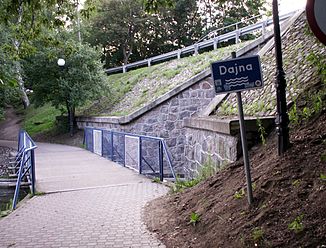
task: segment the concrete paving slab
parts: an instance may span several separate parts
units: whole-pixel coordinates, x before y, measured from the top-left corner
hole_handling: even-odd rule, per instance
[[[141,183],[149,180],[148,179],[120,165],[81,148],[62,145],[41,143],[37,143],[38,148],[36,150],[36,178],[37,182],[36,187],[37,191],[49,193],[48,192],[64,191],[85,188],[93,188],[121,184]]]
[[[38,147],[36,151],[36,166],[37,188],[38,192],[47,192],[47,194],[35,196],[21,206],[8,216],[0,220],[0,247],[19,247],[23,248],[36,247],[113,247],[166,247],[147,230],[142,220],[143,208],[148,201],[167,193],[168,188],[160,184],[152,183],[150,179],[139,175],[135,172],[80,148],[53,144],[37,143]]]

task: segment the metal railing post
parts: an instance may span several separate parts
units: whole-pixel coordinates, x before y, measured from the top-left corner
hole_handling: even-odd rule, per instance
[[[123,143],[122,141],[123,145],[122,144],[123,148],[122,151],[123,149],[123,156],[122,154],[123,158],[123,162],[122,160],[124,168],[126,165],[126,161],[124,160],[126,160],[125,145],[126,140],[125,139],[125,134],[121,135],[123,136]]]
[[[139,174],[142,174],[142,139],[143,138],[139,137]]]
[[[265,38],[266,32],[266,25],[267,25],[266,21],[263,21],[262,24],[262,37]]]
[[[180,59],[181,57],[181,50],[179,49],[177,53],[177,59]]]
[[[194,47],[194,55],[198,55],[199,54],[198,51],[198,47],[199,49],[198,44],[195,44]]]
[[[167,146],[164,139],[157,137],[127,133],[123,132],[107,130],[101,129],[97,129],[102,131],[102,151],[103,149],[103,143],[105,143],[103,139],[105,132],[109,132],[110,136],[110,140],[108,143],[109,146],[108,149],[109,156],[107,158],[124,166],[126,166],[126,159],[129,155],[127,150],[128,146],[126,146],[126,136],[136,137],[139,141],[138,145],[137,145],[139,149],[138,154],[139,157],[136,159],[132,158],[135,163],[137,159],[139,166],[138,171],[140,174],[144,174],[143,165],[147,165],[151,169],[153,173],[157,173],[157,169],[154,169],[149,163],[143,156],[143,141],[148,140],[157,142],[159,143],[154,146],[159,145],[158,157],[159,167],[159,177],[161,181],[164,179],[164,160],[166,157],[166,162],[172,174],[174,179],[177,179],[173,167],[171,157],[167,149]],[[114,141],[114,135],[117,135],[118,140]],[[116,143],[117,147],[115,149],[114,144]],[[113,155],[116,151],[117,156]],[[92,127],[88,129],[93,130]],[[167,156],[164,158],[165,154]],[[123,152],[123,154],[120,153]]]
[[[18,176],[16,184],[15,192],[14,193],[13,204],[12,209],[14,210],[16,207],[18,201],[20,188],[22,172],[23,168],[23,164],[25,159],[25,154],[24,152],[22,159],[20,163],[20,167],[18,172]]]
[[[114,149],[113,144],[114,146],[113,139],[113,133],[111,130],[110,134],[111,138],[110,136],[110,149],[111,157],[111,161],[114,161]]]
[[[32,195],[35,195],[35,180],[36,182],[35,175],[35,157],[34,150],[31,150],[31,187]]]
[[[219,39],[219,37],[215,37],[213,41],[213,47],[215,51],[218,47]]]
[[[159,167],[160,181],[163,181],[164,177],[163,164],[163,144],[161,140],[159,143]]]
[[[126,73],[127,71],[127,67],[125,66],[123,66],[123,73]]]
[[[151,65],[151,59],[148,59],[147,63],[149,68]]]
[[[240,39],[240,32],[238,28],[238,24],[236,24],[236,31],[235,36],[236,34],[235,40],[236,44],[238,44]]]

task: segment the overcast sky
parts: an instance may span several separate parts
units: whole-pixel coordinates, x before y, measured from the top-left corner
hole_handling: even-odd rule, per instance
[[[279,8],[280,13],[287,13],[298,9],[302,9],[305,8],[306,2],[306,0],[279,0],[280,7]]]

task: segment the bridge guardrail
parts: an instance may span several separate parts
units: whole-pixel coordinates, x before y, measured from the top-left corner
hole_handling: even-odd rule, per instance
[[[13,163],[13,167],[14,173],[17,177],[16,187],[15,190],[12,209],[14,210],[16,208],[19,196],[20,188],[21,184],[24,179],[27,180],[30,186],[31,192],[34,196],[35,192],[35,153],[34,151],[37,147],[32,139],[26,131],[20,129],[18,136],[18,150],[17,154]]]
[[[90,127],[85,127],[84,142],[86,149],[97,154],[136,171],[140,174],[155,176],[158,176],[161,182],[166,176],[168,171],[170,172],[172,177],[176,180],[176,176],[174,171],[170,153],[169,153],[167,145],[163,138],[132,134],[128,133],[102,129]]]
[[[209,39],[207,40],[201,41],[189,46],[157,56],[151,57],[147,59],[131,63],[121,66],[113,68],[107,69],[104,71],[107,73],[121,72],[125,73],[129,69],[145,65],[150,66],[152,62],[158,62],[167,60],[175,57],[179,59],[183,54],[193,53],[198,54],[199,49],[213,46],[216,50],[218,43],[230,40],[231,39],[235,39],[237,44],[238,43],[242,35],[250,34],[257,31],[261,30],[263,36],[266,32],[266,28],[273,24],[273,19],[269,17],[269,19],[261,21],[251,25],[242,28],[238,28],[238,25],[243,22],[238,22],[219,29],[212,32],[210,34],[214,32],[229,28],[235,26],[236,28],[235,30]],[[295,11],[280,16],[280,21],[284,21],[294,15]]]

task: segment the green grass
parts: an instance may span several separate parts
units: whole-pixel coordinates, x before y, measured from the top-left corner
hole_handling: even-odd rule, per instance
[[[38,108],[37,108],[33,105],[32,105],[26,110],[25,119],[23,124],[23,128],[32,136],[36,134],[41,133],[47,132],[51,130],[55,127],[56,116],[60,115],[62,113],[61,112],[50,105],[48,104],[47,104],[43,106]]]
[[[230,55],[231,51],[235,51],[245,46],[249,42],[245,42],[204,53],[195,56],[191,56],[173,60],[152,66],[129,71],[125,73],[120,73],[107,76],[107,81],[109,86],[110,92],[109,96],[98,96],[101,101],[101,106],[89,103],[88,106],[83,107],[83,111],[89,115],[112,115],[112,111],[116,116],[129,114],[150,102],[158,98],[170,90],[183,83],[205,69],[209,68],[211,63],[222,59]],[[119,109],[111,110],[115,105],[124,100],[125,95],[129,92],[132,91],[137,84],[141,84],[139,88],[146,92],[146,95],[140,94],[136,96],[132,96],[132,103],[129,107],[124,106]]]

